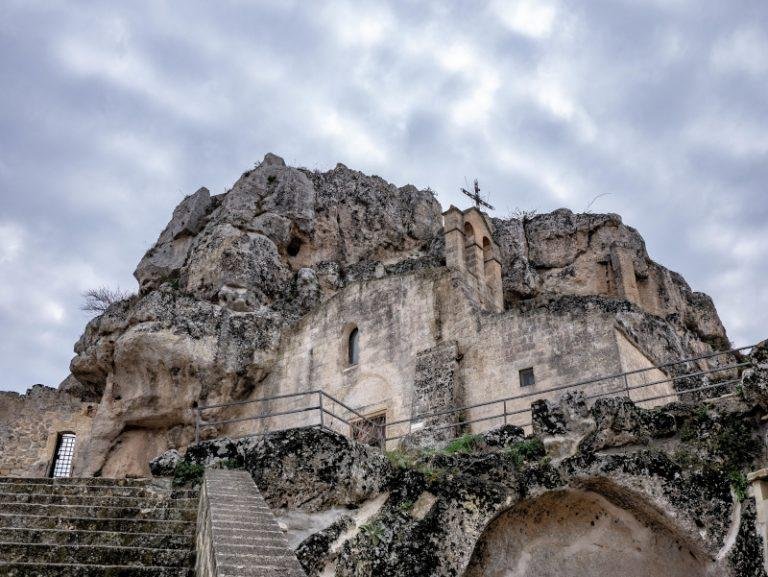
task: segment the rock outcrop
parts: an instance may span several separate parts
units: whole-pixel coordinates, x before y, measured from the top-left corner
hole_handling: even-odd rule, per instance
[[[547,300],[566,295],[600,295],[623,298],[637,304],[643,309],[672,323],[680,334],[687,336],[689,341],[699,341],[720,348],[727,348],[728,340],[711,298],[701,292],[693,292],[682,276],[665,268],[652,260],[647,253],[644,240],[636,230],[623,224],[620,216],[615,214],[575,214],[565,208],[550,213],[515,219],[493,219],[501,255],[505,304],[511,306],[529,299]],[[617,282],[623,272],[632,277],[624,284]],[[630,288],[628,292],[623,289],[627,284]]]
[[[66,390],[89,400],[100,400],[94,419],[93,432],[77,472],[84,474],[147,474],[140,455],[184,447],[193,439],[194,408],[199,404],[243,399],[254,392],[273,369],[284,329],[352,282],[444,265],[441,207],[431,191],[409,186],[397,187],[375,176],[368,176],[339,165],[325,173],[286,166],[281,158],[269,153],[255,168],[246,172],[227,193],[212,196],[205,187],[181,201],[164,231],[135,269],[140,294],[115,304],[89,323],[76,346]],[[494,220],[501,253],[506,306],[570,306],[580,298],[602,298],[626,318],[627,332],[635,331],[637,342],[648,341],[648,349],[656,361],[678,358],[728,341],[708,297],[691,291],[680,277],[649,260],[640,236],[614,215],[578,215],[562,210],[525,220]],[[628,297],[604,279],[612,259],[627,270],[629,256],[636,273],[639,295],[659,295],[658,299]]]
[[[83,474],[146,474],[131,463],[137,451],[161,452],[168,447],[184,447],[191,439],[192,410],[196,403],[238,399],[248,394],[270,372],[283,327],[353,280],[387,273],[387,268],[399,270],[440,264],[440,206],[431,192],[408,186],[399,188],[339,165],[325,174],[289,167],[278,157],[269,153],[257,167],[245,173],[229,192],[212,197],[204,187],[182,201],[174,212],[172,220],[135,270],[141,294],[111,306],[107,312],[91,321],[75,347],[76,356],[71,363],[72,375],[90,397],[101,397]],[[69,378],[65,388],[77,392]]]

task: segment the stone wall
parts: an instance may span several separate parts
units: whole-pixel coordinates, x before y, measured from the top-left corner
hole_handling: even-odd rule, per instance
[[[501,315],[485,315],[478,317],[476,323],[460,323],[455,326],[445,326],[445,333],[460,341],[463,358],[460,367],[460,374],[464,387],[463,405],[473,405],[497,399],[533,394],[556,386],[570,384],[592,378],[619,373],[621,369],[611,314],[596,306],[589,306],[578,309],[560,310],[553,307],[540,307],[525,311],[510,310]],[[507,401],[507,412],[516,413],[507,419],[508,423],[524,426],[530,422],[528,410],[534,397],[524,397]],[[468,421],[503,414],[504,404],[497,403],[468,411]],[[588,386],[587,394],[619,391],[620,380],[610,379]],[[522,387],[519,372],[524,369],[533,369],[535,385]],[[481,421],[472,430],[485,430],[505,423],[501,417],[497,420]]]
[[[90,433],[93,408],[93,404],[82,402],[66,393],[40,385],[35,385],[29,389],[25,395],[11,392],[0,392],[0,476],[41,477],[49,475],[59,433],[72,432],[76,434],[75,459]]]
[[[413,403],[411,413],[413,417],[454,410],[463,398],[462,386],[459,377],[459,363],[461,359],[457,341],[447,341],[417,354],[416,367],[413,389]],[[411,430],[418,438],[419,443],[426,446],[434,445],[438,442],[451,439],[457,436],[459,416],[457,412],[421,418],[411,426]],[[404,432],[390,427],[390,436],[395,436]],[[424,428],[424,433],[417,433]]]
[[[674,387],[667,374],[659,369],[653,368],[654,362],[620,330],[616,330],[616,337],[622,372],[640,371],[626,376],[626,381],[629,397],[636,402],[640,402],[644,399],[649,399],[641,404],[646,408],[667,404],[676,400]]]
[[[538,396],[551,396],[549,388],[653,366],[651,359],[618,330],[618,309],[598,299],[511,309],[499,315],[480,311],[461,273],[444,268],[362,281],[345,288],[283,334],[276,364],[268,378],[250,394],[252,399],[320,390],[367,415],[386,413],[387,435],[391,437],[451,422],[458,413],[434,422],[391,424],[418,414],[471,405],[516,396],[507,403],[508,423],[526,427],[530,421],[529,405]],[[205,412],[206,421],[241,419],[263,413],[302,411],[267,419],[241,421],[210,431],[210,436],[224,434],[235,436],[320,423],[317,394],[242,405],[220,412]],[[460,418],[474,420],[499,415],[496,419],[481,420],[470,428],[478,432],[504,423],[504,403],[495,403],[466,411]],[[585,394],[626,394],[624,377],[613,377],[585,386]],[[360,361],[349,367],[346,347],[349,333],[355,326],[360,332]],[[666,378],[659,370],[629,376],[629,385]],[[326,398],[324,408],[348,421],[358,418]],[[349,424],[325,415],[323,425],[348,435]],[[633,398],[644,398],[672,390],[659,386],[632,392]],[[529,387],[520,386],[520,370],[533,368],[536,383]],[[632,309],[642,318],[648,314]]]
[[[410,417],[416,361],[416,352],[431,348],[438,342],[439,320],[437,311],[440,289],[450,275],[444,268],[360,282],[341,291],[284,333],[275,365],[269,377],[252,392],[251,399],[320,389],[337,399],[367,415],[386,411],[388,421]],[[319,423],[316,411],[257,423],[251,421],[232,425],[226,433],[234,436],[260,430],[272,430]],[[317,403],[316,395],[292,399],[283,399],[266,404],[245,405],[235,414],[222,414],[216,418],[236,418],[264,411],[289,411]],[[346,347],[351,327],[359,329],[359,362],[349,367]],[[348,426],[340,421],[326,420],[326,424],[342,432],[348,431]],[[345,419],[353,417],[340,406],[328,408]]]

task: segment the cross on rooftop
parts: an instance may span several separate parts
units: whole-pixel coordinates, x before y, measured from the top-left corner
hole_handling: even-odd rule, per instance
[[[470,192],[464,188],[460,188],[461,192],[473,199],[477,208],[481,206],[488,208],[490,210],[494,210],[494,207],[482,198],[480,194],[480,189],[478,179],[474,179],[474,192]]]

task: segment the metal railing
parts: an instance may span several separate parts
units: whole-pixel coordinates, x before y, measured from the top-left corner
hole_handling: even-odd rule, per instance
[[[249,400],[198,406],[195,410],[195,444],[199,444],[204,428],[229,426],[252,421],[274,424],[275,419],[285,418],[295,415],[311,413],[310,422],[302,418],[299,424],[290,419],[283,419],[289,426],[264,426],[262,431],[242,434],[237,438],[260,436],[297,426],[317,425],[321,428],[343,434],[360,442],[379,446],[384,449],[383,426],[320,389],[297,393],[278,395]],[[205,420],[206,413],[213,411],[224,413],[259,404],[267,406],[255,414],[248,414],[217,420]],[[286,407],[274,409],[276,404],[286,404]],[[316,416],[316,422],[311,422],[312,416]],[[219,437],[217,428],[215,434],[214,438]]]
[[[511,424],[522,427],[532,426],[530,402],[524,408],[510,409],[510,405],[552,397],[552,393],[576,389],[582,390],[592,386],[612,381],[619,381],[621,385],[614,390],[604,391],[585,395],[586,401],[608,396],[630,396],[631,392],[650,387],[669,384],[674,391],[632,400],[638,404],[674,397],[681,398],[684,402],[686,396],[714,389],[727,387],[739,382],[738,378],[727,377],[716,382],[709,382],[708,376],[739,370],[750,365],[749,361],[740,360],[741,352],[756,346],[752,345],[696,356],[641,369],[592,378],[568,384],[558,385],[478,403],[455,408],[414,415],[408,418],[386,423],[385,443],[401,439],[414,433],[433,432],[454,429],[457,434],[465,426],[497,420],[499,425]],[[732,356],[736,362],[692,372],[685,372],[637,384],[630,384],[630,377],[660,370],[665,375],[665,371],[686,364],[714,358],[720,356]],[[703,383],[692,387],[677,389],[676,384],[685,381]],[[408,425],[408,432],[390,434],[391,429]],[[479,412],[478,409],[488,409],[478,416],[471,416],[471,412]],[[430,420],[440,421],[431,425],[424,424]],[[474,432],[483,432],[475,428]],[[520,415],[525,420],[519,421]]]
[[[739,382],[738,372],[751,363],[743,360],[741,352],[755,347],[751,345],[670,362],[655,366],[553,386],[461,407],[413,415],[409,418],[383,423],[379,423],[321,390],[271,396],[263,398],[200,406],[195,409],[195,444],[199,443],[205,427],[215,427],[214,438],[219,435],[218,427],[235,425],[252,421],[261,423],[261,431],[242,433],[239,437],[258,436],[299,426],[316,425],[365,443],[385,448],[388,442],[397,441],[414,433],[435,432],[453,429],[454,436],[471,424],[474,432],[481,432],[502,424],[528,427],[532,425],[530,401],[551,397],[553,393],[574,389],[581,390],[617,381],[620,385],[612,390],[604,390],[584,395],[588,401],[607,396],[631,396],[631,392],[667,384],[672,391],[632,400],[639,404],[675,397],[680,398],[720,388],[725,388]],[[723,365],[702,369],[699,365],[690,373],[690,366],[671,376],[666,372],[688,364],[722,356],[733,357]],[[221,414],[241,410],[258,404],[263,407],[254,414],[240,414],[216,420],[206,420],[205,415],[213,411]],[[667,377],[637,384],[630,384],[631,377],[644,375],[653,371],[660,371]],[[315,423],[303,418],[297,421],[291,416],[311,414],[317,418]],[[477,424],[495,420],[499,423],[477,428]],[[721,380],[711,381],[718,373],[726,374]],[[514,408],[524,402],[526,407]],[[408,430],[399,433],[396,428]]]

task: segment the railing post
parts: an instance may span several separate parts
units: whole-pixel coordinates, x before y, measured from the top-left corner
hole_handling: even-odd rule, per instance
[[[195,445],[199,445],[200,431],[200,408],[196,406],[195,411]]]
[[[325,428],[324,421],[324,414],[323,397],[323,393],[322,391],[318,391],[319,402],[320,420],[320,426],[321,428]]]
[[[508,423],[507,407],[507,403],[506,398],[503,402],[504,420],[504,425],[506,426]]]
[[[386,424],[383,424],[378,426],[380,430],[380,448],[382,452],[386,452]]]

